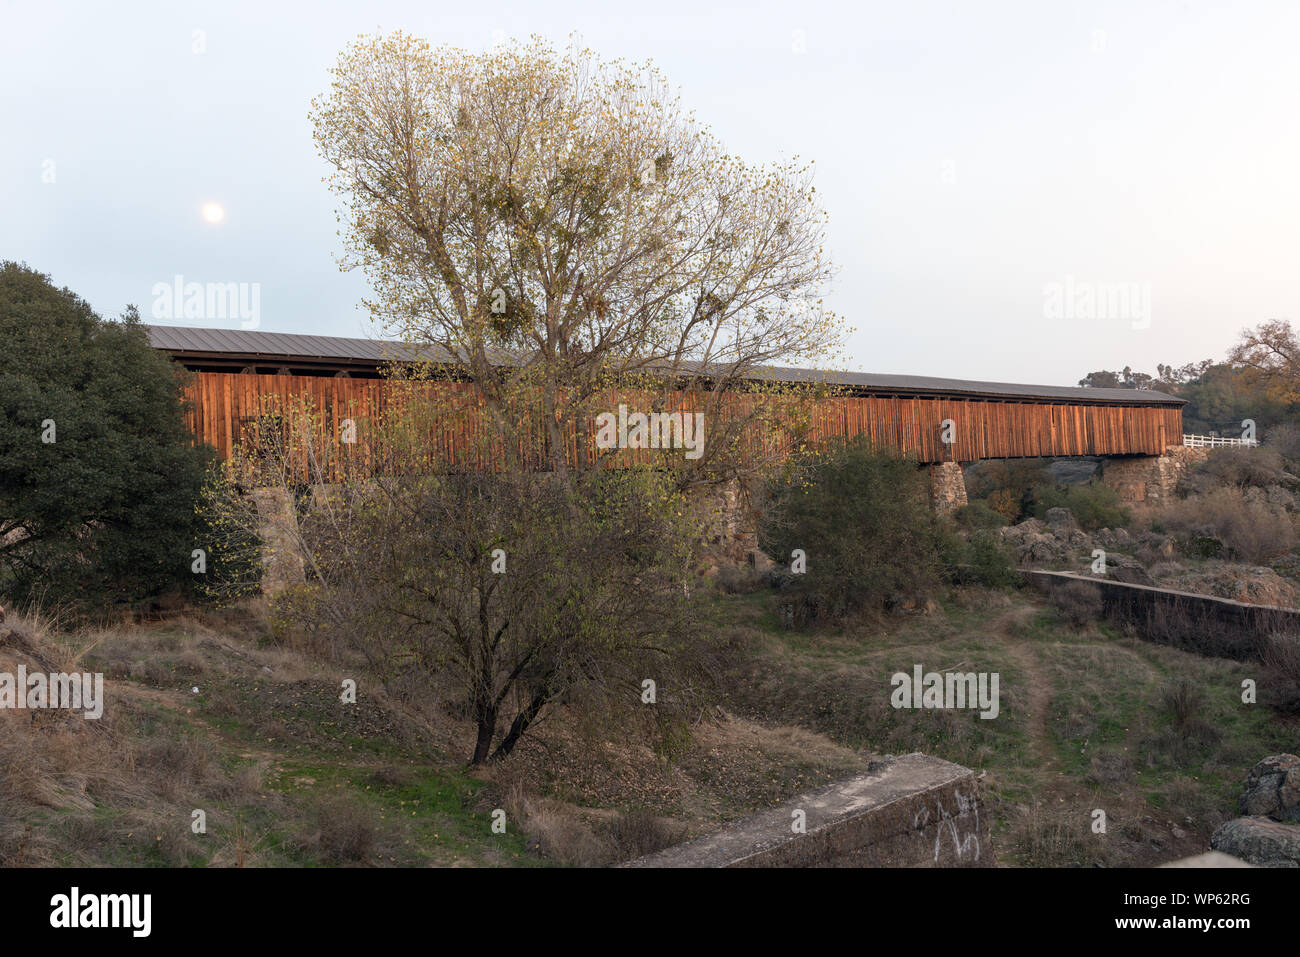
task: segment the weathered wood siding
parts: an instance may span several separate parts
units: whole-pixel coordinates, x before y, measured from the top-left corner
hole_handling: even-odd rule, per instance
[[[1172,405],[1084,404],[1050,401],[956,398],[911,398],[888,395],[830,398],[819,401],[813,416],[812,439],[867,433],[875,442],[916,456],[921,462],[1050,456],[1156,454],[1182,439],[1181,407]],[[338,435],[344,419],[364,420],[379,414],[403,389],[455,389],[472,404],[472,387],[461,384],[416,385],[372,379],[197,372],[190,387],[190,426],[197,437],[227,458],[260,416],[307,397],[322,420],[322,433]],[[475,429],[472,415],[445,423],[440,441],[447,450],[465,446],[467,434]],[[955,442],[950,449],[942,443],[941,430],[944,419],[952,419]],[[578,451],[578,436],[572,433],[566,440],[571,459]]]

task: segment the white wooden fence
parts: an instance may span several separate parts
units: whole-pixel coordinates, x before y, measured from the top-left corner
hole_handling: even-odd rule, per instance
[[[1218,436],[1183,434],[1183,445],[1187,447],[1253,447],[1259,444],[1256,439],[1232,438]]]

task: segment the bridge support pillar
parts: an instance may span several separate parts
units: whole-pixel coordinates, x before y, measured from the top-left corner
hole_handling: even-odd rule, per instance
[[[945,462],[929,466],[929,474],[931,486],[931,501],[935,511],[941,514],[950,514],[959,508],[968,504],[967,494],[962,466],[956,462]]]
[[[252,490],[250,496],[258,512],[259,532],[263,545],[262,592],[268,596],[275,595],[289,585],[305,582],[305,568],[297,534],[297,519],[293,501],[284,489],[266,487]]]
[[[1171,446],[1161,455],[1108,457],[1103,460],[1101,480],[1116,490],[1121,501],[1126,504],[1161,505],[1174,499],[1179,480],[1189,465],[1204,460],[1208,450],[1201,448],[1188,448],[1181,446]]]

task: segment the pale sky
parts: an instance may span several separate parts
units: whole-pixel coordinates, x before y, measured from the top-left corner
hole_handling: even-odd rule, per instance
[[[436,42],[483,50],[498,36],[544,35],[560,46],[573,30],[603,56],[653,60],[730,151],[754,163],[796,155],[816,162],[818,192],[830,215],[830,247],[840,271],[828,301],[857,330],[849,341],[849,368],[865,371],[1070,385],[1091,370],[1221,357],[1243,327],[1300,314],[1300,4],[1154,0],[1131,2],[718,3],[663,0],[642,4],[545,0],[539,3],[353,2],[76,3],[0,0],[0,258],[26,261],[114,317],[130,302],[149,320],[155,284],[174,280],[260,284],[260,330],[358,336],[377,334],[360,305],[365,277],[336,270],[335,198],[323,186],[306,113],[341,48],[359,33],[403,29]],[[1048,289],[1132,291],[1136,316],[1051,315]],[[208,201],[225,209],[220,224],[203,219]]]

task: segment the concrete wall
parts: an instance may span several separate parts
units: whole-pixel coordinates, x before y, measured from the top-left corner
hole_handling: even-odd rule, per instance
[[[915,753],[875,763],[872,770],[807,793],[713,833],[625,864],[631,867],[907,867],[994,866],[988,819],[973,771],[931,756]],[[806,817],[806,833],[793,833],[794,811],[802,811]]]
[[[1021,573],[1029,583],[1048,594],[1073,582],[1083,581],[1093,585],[1100,591],[1104,614],[1109,620],[1130,624],[1146,639],[1206,655],[1241,660],[1258,660],[1264,642],[1274,633],[1300,631],[1300,610],[1276,606],[1260,605],[1142,585],[1124,583],[1072,573],[1023,569]]]

